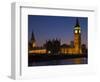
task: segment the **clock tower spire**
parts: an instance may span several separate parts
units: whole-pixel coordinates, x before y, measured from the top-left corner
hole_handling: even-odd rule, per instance
[[[79,20],[80,19],[76,18],[76,24],[74,28],[74,43],[75,53],[77,54],[81,54],[81,29],[79,24]]]

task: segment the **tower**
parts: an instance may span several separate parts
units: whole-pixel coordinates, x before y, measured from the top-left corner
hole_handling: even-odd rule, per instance
[[[76,24],[74,28],[74,48],[75,50],[74,49],[75,54],[81,54],[81,28],[80,27],[78,17],[76,20]]]
[[[31,44],[33,48],[36,46],[34,34],[32,31],[31,38]]]

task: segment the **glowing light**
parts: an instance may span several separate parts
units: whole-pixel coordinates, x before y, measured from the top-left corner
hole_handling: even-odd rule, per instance
[[[33,46],[33,48],[36,46],[34,42],[32,46]]]
[[[75,33],[78,33],[77,29],[76,31],[75,29]]]
[[[80,33],[81,33],[80,29],[79,32]]]
[[[36,50],[32,50],[28,52],[30,53],[41,54],[45,54],[46,53],[46,49],[38,49]]]
[[[51,52],[52,51],[48,51],[49,55]]]

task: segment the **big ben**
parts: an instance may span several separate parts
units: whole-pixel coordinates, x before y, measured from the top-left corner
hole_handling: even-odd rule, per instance
[[[75,54],[81,54],[81,28],[80,27],[78,17],[76,20],[76,24],[74,28],[74,50]]]

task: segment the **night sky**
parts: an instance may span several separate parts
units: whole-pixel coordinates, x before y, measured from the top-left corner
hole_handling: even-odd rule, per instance
[[[61,40],[61,44],[69,44],[71,43],[69,42],[74,40],[74,37],[73,30],[76,23],[76,19],[77,17],[69,17],[65,16],[67,17],[61,16],[46,16],[32,15],[28,15],[28,38],[30,41],[31,34],[33,30],[36,42],[37,47],[38,46],[42,46],[46,41],[47,40],[49,40],[56,39],[56,38]],[[82,45],[83,43],[87,45],[87,34],[88,18],[86,17],[78,17],[79,21],[79,23],[81,27],[81,32],[82,30],[81,35],[81,39]]]

